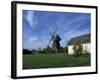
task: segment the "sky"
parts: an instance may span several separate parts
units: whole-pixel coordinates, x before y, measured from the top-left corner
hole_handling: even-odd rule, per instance
[[[23,37],[22,39],[23,45],[23,49],[29,49],[29,50],[42,48],[46,48],[51,38],[50,34],[54,32],[54,31],[57,26],[57,31],[56,33],[60,36],[62,40],[60,41],[61,47],[63,47],[67,46],[68,41],[72,38],[75,37],[86,34],[92,32],[90,31],[91,23],[91,14],[89,13],[67,12],[59,12],[45,11],[41,11],[27,10],[23,10],[22,16],[23,34],[22,32]],[[50,46],[52,44],[51,42]]]

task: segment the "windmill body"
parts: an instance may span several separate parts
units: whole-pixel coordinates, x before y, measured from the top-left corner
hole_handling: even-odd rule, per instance
[[[57,34],[56,34],[53,39],[52,46],[53,50],[57,52],[60,50],[60,43],[61,39],[59,35]]]

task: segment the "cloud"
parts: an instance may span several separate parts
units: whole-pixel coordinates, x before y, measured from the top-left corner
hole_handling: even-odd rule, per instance
[[[84,22],[86,22],[86,21],[88,22],[89,19],[89,17],[85,15],[74,16],[74,18],[70,16],[70,17],[66,17],[65,19],[63,16],[60,20],[58,20],[59,29],[61,34],[63,32],[69,31],[71,29],[71,30],[73,29],[74,30],[75,29],[81,28],[82,24],[84,24]],[[62,26],[62,25],[64,25]],[[63,27],[63,28],[62,28]]]
[[[36,41],[38,39],[35,37],[30,37],[29,40],[31,42]]]
[[[35,16],[35,12],[33,11],[27,11],[26,19],[29,24],[31,28],[34,28],[37,23],[38,23]]]
[[[86,29],[81,31],[79,30],[71,30],[68,32],[64,33],[63,38],[62,36],[61,46],[65,47],[66,46],[67,46],[68,41],[72,38],[83,35],[89,33],[89,31],[90,30]]]
[[[64,25],[62,29],[62,25],[60,28],[60,31],[59,32],[61,36],[62,40],[61,42],[61,46],[64,46],[62,47],[67,46],[67,43],[71,38],[76,37],[82,35],[83,35],[90,32],[90,28],[88,26],[87,28],[85,24],[85,27],[84,25],[86,21],[89,22],[88,19],[90,19],[85,16],[79,16],[74,19],[72,19],[66,22],[67,23],[63,23]],[[59,24],[61,25],[63,24]],[[63,33],[63,34],[62,35],[62,33]]]
[[[28,39],[28,43],[27,48],[31,50],[33,49],[37,49],[41,48],[42,49],[47,47],[48,41],[47,39],[42,39],[40,40],[39,38],[35,37],[29,37]]]

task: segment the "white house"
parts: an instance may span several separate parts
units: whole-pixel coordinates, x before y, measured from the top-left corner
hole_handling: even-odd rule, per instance
[[[86,35],[82,35],[77,37],[72,38],[68,43],[68,54],[74,54],[74,52],[73,48],[74,44],[80,44],[84,47],[83,48],[84,53],[86,51],[90,53],[91,49],[90,51],[91,47],[90,49],[90,34],[84,34]]]

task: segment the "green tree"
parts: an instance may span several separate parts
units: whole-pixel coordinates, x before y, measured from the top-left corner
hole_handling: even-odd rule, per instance
[[[68,54],[68,47],[65,47],[64,50],[65,54]]]
[[[78,56],[82,54],[83,52],[83,46],[80,44],[74,44],[73,48],[75,56]]]
[[[78,53],[80,56],[83,52],[83,46],[80,44],[78,44]]]
[[[77,46],[78,45],[74,44],[73,49],[75,56],[77,56]]]

